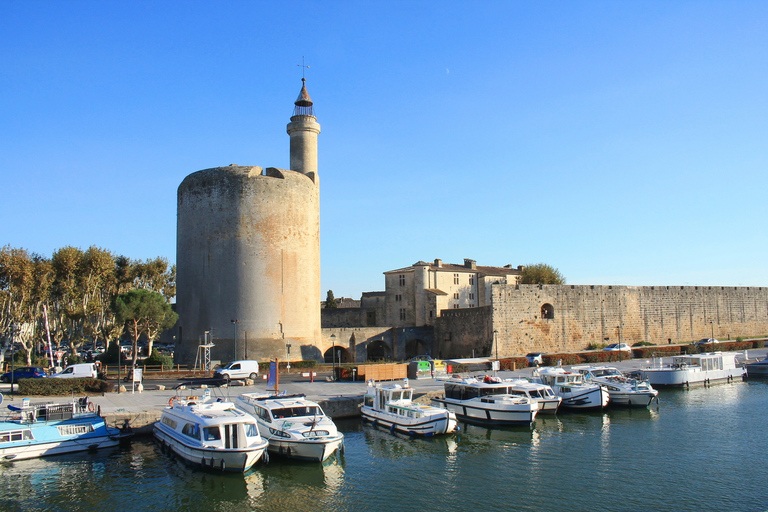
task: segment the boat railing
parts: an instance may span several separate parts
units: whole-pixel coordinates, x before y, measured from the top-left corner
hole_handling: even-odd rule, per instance
[[[79,400],[69,403],[55,403],[47,402],[43,403],[23,404],[22,406],[8,405],[9,413],[6,417],[7,420],[17,421],[23,423],[32,423],[40,421],[61,421],[71,419],[77,415],[91,412],[88,407],[88,402],[84,400]]]

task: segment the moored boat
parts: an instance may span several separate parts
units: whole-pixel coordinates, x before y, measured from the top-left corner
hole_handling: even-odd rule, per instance
[[[496,377],[488,376],[463,378],[454,377],[444,382],[445,394],[443,398],[433,398],[432,401],[442,407],[455,413],[457,418],[463,421],[480,425],[500,426],[505,425],[532,425],[540,408],[537,401],[528,397],[510,393],[508,389],[509,384]]]
[[[322,462],[332,455],[338,449],[343,449],[344,436],[338,430],[334,422],[326,415],[318,404],[305,398],[304,394],[290,395],[267,395],[255,393],[244,393],[235,398],[235,405],[253,416],[257,423],[261,436],[269,442],[268,451],[273,454],[297,459]]]
[[[121,441],[130,437],[130,428],[120,429],[107,426],[105,420],[98,413],[94,404],[85,398],[63,403],[31,403],[26,400],[22,402],[22,406],[9,405],[10,414],[0,424],[0,460],[20,460],[117,446]]]
[[[154,434],[161,446],[163,452],[172,453],[191,463],[202,467],[228,471],[245,472],[260,460],[265,454],[268,443],[260,435],[255,419],[249,414],[239,409],[231,402],[191,396],[189,397],[173,397],[170,401],[169,406],[163,409],[160,420],[154,424]]]
[[[555,395],[551,387],[545,384],[534,382],[528,379],[518,378],[520,379],[506,379],[502,382],[507,385],[507,393],[514,396],[524,396],[530,398],[538,403],[538,415],[545,414],[552,414],[556,413],[562,401],[561,397]]]
[[[768,357],[767,357],[761,361],[751,363],[744,364],[748,377],[768,377]]]
[[[671,363],[667,365],[662,365],[660,358],[654,366],[642,370],[645,377],[653,386],[686,386],[694,384],[705,384],[714,381],[730,381],[736,378],[742,378],[745,374],[745,368],[736,366],[734,353],[713,352],[708,353],[674,356]]]
[[[646,407],[658,396],[658,390],[654,389],[647,380],[629,377],[624,375],[616,367],[581,365],[570,368],[583,375],[586,382],[591,382],[605,386],[609,394],[609,405],[631,406]]]
[[[533,381],[542,383],[551,386],[555,394],[561,397],[563,407],[578,409],[601,409],[609,404],[609,393],[602,384],[584,382],[583,376],[579,373],[568,371],[560,367],[546,367],[535,370],[533,376]]]
[[[431,436],[455,432],[458,428],[458,422],[454,413],[446,409],[417,403],[413,401],[413,390],[405,380],[403,384],[378,384],[373,381],[368,381],[367,389],[361,409],[361,414],[364,421],[396,431],[410,435]]]

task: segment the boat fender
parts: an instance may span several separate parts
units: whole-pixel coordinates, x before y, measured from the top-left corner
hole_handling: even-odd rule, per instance
[[[345,452],[345,444],[342,440],[342,442],[339,447],[339,453],[343,455]]]
[[[206,468],[206,459],[203,457],[201,460],[201,465],[203,469]]]
[[[226,464],[224,459],[221,459],[220,465],[220,469],[223,471],[226,470]]]
[[[261,458],[261,459],[264,464],[268,464],[269,462],[269,458],[268,451],[265,449]]]
[[[390,432],[393,433],[395,432],[395,426],[393,423],[390,427]]]
[[[291,455],[291,448],[289,447],[287,447],[286,452],[287,456],[290,457]]]

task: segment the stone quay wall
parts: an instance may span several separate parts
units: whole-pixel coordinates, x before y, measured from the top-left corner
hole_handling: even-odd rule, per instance
[[[630,345],[641,341],[657,344],[683,343],[705,338],[732,339],[739,336],[768,335],[768,287],[674,286],[643,286],[535,285],[494,285],[492,292],[492,330],[498,330],[499,354],[509,355],[522,354],[532,351],[568,351],[583,350],[590,344],[626,343]]]

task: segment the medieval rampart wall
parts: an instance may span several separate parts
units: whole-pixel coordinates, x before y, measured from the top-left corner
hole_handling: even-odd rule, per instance
[[[768,287],[672,286],[637,287],[625,286],[553,285],[494,285],[492,293],[493,330],[498,330],[499,352],[506,355],[523,354],[532,351],[562,351],[584,349],[590,344],[623,342],[631,345],[641,341],[657,344],[670,343],[682,343],[710,337],[721,339],[768,334]]]

